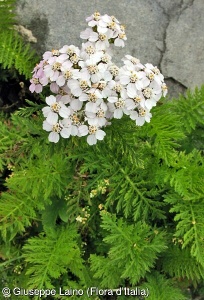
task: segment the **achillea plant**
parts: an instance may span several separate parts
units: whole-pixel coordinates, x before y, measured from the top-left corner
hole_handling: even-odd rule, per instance
[[[8,121],[3,114],[0,126],[0,171],[7,167],[8,173],[0,196],[1,262],[2,277],[1,288],[9,287],[11,294],[17,296],[38,299],[44,295],[52,299],[62,299],[66,296],[71,298],[114,299],[143,299],[147,297],[151,300],[176,300],[189,299],[188,290],[194,290],[202,286],[204,277],[204,226],[203,219],[204,193],[203,189],[204,179],[203,136],[204,120],[204,87],[172,101],[160,100],[160,105],[156,105],[162,95],[167,94],[162,74],[150,64],[143,65],[134,58],[127,56],[124,60],[125,65],[121,68],[112,65],[109,47],[110,42],[118,46],[124,46],[125,34],[117,20],[97,13],[88,18],[90,28],[81,33],[81,37],[87,40],[80,50],[74,46],[65,46],[58,50],[45,53],[42,61],[34,70],[30,88],[34,92],[40,92],[47,84],[52,94],[42,94],[42,105],[28,101],[29,106],[16,111]],[[4,296],[8,295],[8,289],[3,289]],[[99,39],[100,33],[108,38]],[[105,139],[96,144],[97,139]],[[49,140],[45,131],[49,131]],[[101,83],[103,88],[99,89]]]
[[[150,111],[156,104],[162,95],[166,95],[167,89],[164,79],[158,68],[150,64],[142,65],[138,59],[127,54],[123,60],[124,64],[122,68],[117,67],[112,61],[110,46],[112,42],[116,46],[123,47],[126,36],[124,28],[114,16],[102,15],[97,12],[87,18],[88,26],[91,27],[80,33],[80,37],[86,41],[80,50],[78,47],[65,45],[60,49],[45,52],[41,61],[35,68],[30,87],[31,92],[41,93],[44,86],[49,86],[52,93],[55,94],[46,98],[47,105],[43,110],[43,114],[46,119],[43,123],[43,129],[49,132],[49,141],[57,143],[60,137],[67,138],[71,136],[87,136],[87,141],[89,145],[96,144],[97,140],[103,140],[106,134],[102,129],[109,124],[112,118],[121,119],[123,115],[128,115],[132,120],[136,120],[136,125],[141,126],[146,122],[150,122],[151,115]]]

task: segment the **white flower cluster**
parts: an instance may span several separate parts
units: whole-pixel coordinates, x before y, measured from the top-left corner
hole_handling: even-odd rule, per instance
[[[65,138],[72,136],[87,136],[87,142],[91,145],[96,144],[97,140],[103,140],[105,133],[102,129],[107,125],[109,125],[112,118],[120,119],[124,114],[136,121],[136,125],[142,126],[145,122],[149,122],[151,117],[150,110],[157,102],[161,97],[166,95],[167,89],[164,79],[158,68],[150,64],[142,65],[138,59],[127,54],[123,60],[124,66],[120,68],[113,64],[110,49],[110,43],[123,48],[126,38],[124,28],[115,17],[106,15],[101,16],[98,12],[96,12],[86,19],[89,27],[85,31],[81,32],[80,37],[86,41],[82,45],[81,49],[72,45],[65,45],[61,49],[45,52],[41,61],[34,69],[30,87],[30,91],[38,93],[42,92],[43,87],[48,85],[52,93],[46,100],[47,106],[43,108],[43,114],[46,119],[43,123],[43,129],[49,132],[49,141],[57,143],[60,137]]]

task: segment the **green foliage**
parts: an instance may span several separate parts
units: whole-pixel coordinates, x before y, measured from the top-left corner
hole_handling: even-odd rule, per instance
[[[52,230],[46,234],[42,232],[39,237],[35,237],[28,239],[27,243],[23,248],[23,254],[26,262],[29,264],[26,273],[28,275],[28,279],[27,286],[30,288],[36,288],[40,289],[47,288],[54,288],[52,283],[52,279],[58,279],[63,274],[69,272],[76,276],[83,281],[83,275],[82,271],[83,267],[83,262],[80,256],[80,250],[77,244],[78,235],[74,226],[69,226],[65,227],[58,228],[54,231]]]
[[[202,287],[204,278],[204,227],[203,223],[204,215],[204,160],[203,153],[204,87],[194,93],[188,92],[186,97],[182,96],[178,99],[173,99],[154,108],[151,122],[140,128],[128,119],[116,120],[106,130],[107,134],[103,142],[91,147],[85,142],[85,138],[62,139],[56,144],[48,143],[47,132],[42,130],[42,106],[28,101],[29,106],[18,111],[8,119],[2,113],[0,127],[0,169],[5,179],[0,196],[0,211],[1,249],[16,249],[8,252],[1,250],[3,276],[11,286],[20,282],[31,288],[44,288],[53,287],[57,289],[61,286],[65,289],[73,288],[86,290],[87,287],[96,286],[103,289],[110,288],[128,287],[133,289],[137,286],[149,290],[149,299],[162,300],[187,299],[186,292],[189,287]],[[18,277],[12,275],[13,269],[18,267],[22,269]],[[62,295],[57,295],[55,299],[63,299]],[[116,299],[124,299],[125,295],[121,295]]]
[[[100,258],[95,255],[91,255],[91,265],[92,269],[95,273],[95,276],[101,280],[101,286],[106,287],[117,288],[116,278],[124,279],[128,279],[132,285],[136,284],[140,278],[144,277],[147,271],[154,266],[159,253],[161,253],[166,247],[164,232],[158,232],[156,229],[154,230],[144,223],[138,222],[129,226],[124,220],[120,219],[116,220],[116,216],[109,214],[105,211],[102,211],[102,223],[101,227],[108,231],[108,233],[104,239],[104,242],[108,243],[110,247],[107,258]],[[113,270],[108,272],[112,266]],[[112,287],[111,283],[114,284]],[[107,265],[109,266],[107,270]]]
[[[25,43],[22,37],[15,31],[13,26],[15,22],[15,13],[14,13],[16,1],[14,0],[4,0],[0,2],[0,63],[3,69],[8,69],[15,68],[19,73],[24,75],[28,80],[31,76],[31,73],[35,65],[39,59],[37,55],[33,49],[32,51],[29,43]]]
[[[13,11],[15,8],[15,6],[16,0],[1,0],[0,5],[0,32],[3,30],[10,29],[11,27],[14,23],[15,19],[15,15]]]
[[[181,300],[186,300],[187,298],[182,293],[175,285],[175,284],[171,279],[167,279],[162,275],[157,272],[152,272],[152,274],[147,276],[147,281],[144,285],[144,289],[145,288],[149,290],[149,295],[148,299],[153,300],[159,300],[157,299],[166,300],[176,300],[174,299]]]
[[[27,78],[31,77],[31,72],[33,69],[38,59],[35,52],[30,50],[32,49],[31,48],[29,44],[26,45],[22,38],[18,33],[13,30],[6,30],[2,32],[0,32],[0,64],[2,64],[3,68],[9,68],[14,67],[18,70],[19,74],[23,74]]]

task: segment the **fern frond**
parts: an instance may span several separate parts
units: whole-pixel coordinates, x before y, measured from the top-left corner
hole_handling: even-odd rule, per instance
[[[9,68],[14,67],[18,70],[19,74],[24,74],[27,79],[31,77],[31,73],[38,60],[38,58],[35,52],[31,48],[29,44],[25,44],[25,43],[22,38],[18,33],[13,30],[5,30],[1,32],[0,33],[0,64],[2,64],[3,68]]]
[[[172,161],[171,167],[168,171],[164,176],[164,183],[169,182],[171,187],[173,187],[176,192],[183,197],[184,200],[198,200],[204,197],[203,187],[204,183],[204,170],[203,166],[204,164],[204,160],[202,154],[198,150],[194,149],[193,151],[187,154],[184,152],[179,152],[173,163]]]
[[[204,233],[204,225],[203,221],[204,215],[203,211],[204,199],[200,199],[199,201],[186,201],[182,199],[176,194],[167,194],[165,197],[165,201],[169,203],[172,207],[169,212],[176,213],[174,219],[177,223],[176,229],[175,236],[183,240],[182,248],[189,247],[191,248],[191,254],[197,261],[199,263],[204,267],[204,241],[203,237]]]
[[[180,118],[185,129],[188,133],[192,132],[192,130],[194,130],[198,124],[200,124],[204,125],[204,85],[202,85],[199,89],[197,88],[193,91],[188,90],[186,96],[182,96],[182,95],[177,99],[173,100],[170,106],[170,111],[172,114],[176,114],[181,117]]]
[[[31,225],[32,220],[36,218],[36,212],[35,208],[42,206],[33,199],[29,194],[25,193],[19,191],[18,193],[14,192],[5,192],[1,194],[0,199],[0,228],[2,236],[4,240],[11,240],[15,237],[17,233],[23,233],[25,230],[25,228]]]
[[[131,284],[135,284],[152,268],[155,263],[159,253],[161,253],[166,247],[165,236],[164,232],[158,232],[155,228],[155,231],[151,230],[149,226],[144,223],[138,222],[133,225],[129,225],[122,219],[116,220],[116,216],[110,214],[105,211],[102,211],[102,223],[101,227],[108,232],[107,236],[104,238],[104,242],[108,244],[110,248],[106,262],[112,266],[117,266],[117,272],[120,276],[121,279],[128,279]],[[106,274],[106,263],[104,266],[104,258],[97,259],[97,257],[91,256],[91,267],[96,273],[94,274],[102,280],[104,284],[109,280],[112,280],[108,277],[106,278],[102,277]],[[97,267],[93,264],[97,261]],[[112,273],[108,276],[116,276]]]
[[[153,116],[150,123],[144,127],[144,135],[150,136],[151,140],[150,141],[154,155],[160,159],[164,160],[167,165],[171,165],[171,162],[175,160],[176,149],[179,149],[181,140],[185,138],[185,134],[182,129],[182,123],[181,118],[178,114],[174,113],[174,114],[170,113],[168,104],[154,108],[153,112]]]
[[[60,277],[60,275],[67,273],[69,271],[80,279],[83,279],[83,261],[80,255],[80,250],[77,244],[76,240],[78,236],[76,229],[72,226],[70,226],[65,228],[61,227],[51,231],[45,235],[43,232],[38,237],[30,238],[26,244],[23,248],[23,254],[25,261],[29,264],[27,270],[26,275],[28,275],[28,281],[26,286],[30,288],[36,288],[40,289],[47,288],[54,288],[52,280]]]
[[[188,247],[181,249],[181,245],[180,247],[178,243],[168,247],[168,251],[165,252],[163,257],[162,260],[162,265],[164,272],[174,278],[175,277],[179,279],[182,278],[186,278],[196,284],[200,279],[204,279],[204,270],[202,266],[196,261],[195,257],[192,257],[190,252],[190,248]]]
[[[25,101],[28,105],[29,103],[29,107],[25,107],[21,108],[15,112],[15,115],[23,117],[28,117],[32,115],[36,112],[40,110],[44,107],[44,104],[39,105],[39,104],[33,102],[27,99],[25,99]]]

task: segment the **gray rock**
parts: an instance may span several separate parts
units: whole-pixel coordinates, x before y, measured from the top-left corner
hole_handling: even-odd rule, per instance
[[[203,0],[194,0],[182,10],[180,15],[175,17],[171,20],[167,29],[166,38],[166,50],[163,56],[161,65],[163,73],[165,76],[173,78],[187,87],[194,88],[195,86],[199,86],[204,83],[204,30],[204,20],[203,16],[204,2]]]
[[[97,10],[102,14],[106,13],[115,16],[120,22],[126,26],[127,42],[125,48],[115,50],[114,55],[116,63],[119,63],[121,58],[126,54],[130,54],[139,58],[144,63],[151,62],[156,65],[159,64],[163,47],[163,38],[166,26],[168,22],[167,17],[163,14],[163,10],[155,1],[147,0],[115,0],[95,1],[89,0],[85,1],[81,0],[76,1],[74,0],[46,0],[42,1],[36,0],[31,1],[27,0],[19,0],[17,3],[17,13],[19,17],[20,23],[32,31],[34,36],[39,40],[37,46],[40,53],[47,50],[61,47],[66,44],[73,44],[80,47],[82,41],[79,36],[81,31],[88,27],[84,19]]]

